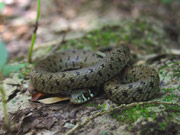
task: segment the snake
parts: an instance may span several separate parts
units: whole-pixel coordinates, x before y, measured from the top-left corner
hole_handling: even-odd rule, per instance
[[[135,65],[129,65],[130,57],[131,56],[129,47],[125,44],[122,44],[107,53],[103,56],[94,51],[77,49],[78,50],[68,50],[55,53],[39,60],[35,64],[30,73],[31,82],[34,89],[41,93],[50,94],[57,94],[71,97],[70,100],[73,104],[79,104],[84,103],[88,101],[97,95],[99,89],[103,89],[108,98],[114,102],[118,104],[123,104],[148,100],[158,93],[159,89],[160,81],[158,73],[155,69],[145,65],[133,66]]]

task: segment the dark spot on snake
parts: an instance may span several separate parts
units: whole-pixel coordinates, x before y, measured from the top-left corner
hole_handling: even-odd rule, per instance
[[[42,81],[42,85],[44,86],[45,85],[45,81],[43,79]]]
[[[65,55],[65,52],[62,52],[63,55]]]
[[[143,81],[139,82],[143,85],[146,83]]]
[[[87,61],[87,57],[85,57],[84,61],[86,62]]]
[[[79,60],[79,56],[77,56],[76,58],[77,62]]]
[[[76,53],[73,49],[72,52],[73,53],[75,54]]]
[[[91,55],[93,56],[97,55],[95,54]]]
[[[142,89],[138,88],[140,89],[137,90],[139,94],[142,94]]]
[[[88,75],[85,75],[84,78],[87,82],[89,79],[87,76]]]
[[[118,56],[118,61],[121,62],[121,60]]]
[[[56,62],[53,62],[54,65],[56,65]]]
[[[150,87],[154,88],[152,87],[154,87],[154,83],[152,82],[150,82]]]
[[[70,60],[70,56],[69,55],[67,60]]]
[[[118,49],[117,52],[121,53],[121,50]]]
[[[53,67],[51,66],[53,65],[49,64],[50,67]]]
[[[112,90],[110,88],[108,92],[111,97],[112,95]]]
[[[137,102],[137,99],[134,97],[132,97],[133,101]]]
[[[104,68],[105,67],[104,64],[100,65]]]
[[[60,84],[57,79],[56,81],[56,85],[59,86]]]
[[[122,93],[124,97],[128,97],[128,93],[124,91]]]
[[[128,86],[130,90],[133,86],[134,85],[128,85]]]
[[[72,64],[74,68],[75,66],[75,62],[73,60]]]
[[[110,58],[113,62],[114,58],[113,57]]]
[[[110,77],[110,74],[107,74],[108,77]]]
[[[62,75],[62,77],[63,79],[66,75],[64,72]]]
[[[79,86],[82,86],[82,83],[79,83]]]
[[[115,89],[119,89],[119,86],[116,86]]]
[[[111,64],[109,66],[112,71],[113,69],[113,68]]]
[[[74,83],[74,79],[72,78],[70,78],[70,82],[73,83]]]
[[[90,71],[91,74],[93,71],[93,69],[91,68],[87,69]]]
[[[119,101],[119,98],[117,97],[116,96],[116,101],[120,102]]]
[[[48,59],[46,60],[50,61],[52,60]]]
[[[81,75],[79,74],[81,73],[76,71],[76,74],[79,75]]]
[[[59,62],[62,62],[62,59],[60,59]]]
[[[99,70],[98,75],[101,76],[102,76],[102,74]]]
[[[49,79],[52,79],[53,76],[51,75],[50,74]]]
[[[66,85],[67,88],[70,89],[70,86]]]
[[[55,68],[55,72],[58,72],[57,68],[56,70]]]
[[[86,54],[86,51],[83,51],[83,54]]]

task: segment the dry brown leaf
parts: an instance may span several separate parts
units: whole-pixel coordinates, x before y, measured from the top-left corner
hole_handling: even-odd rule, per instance
[[[31,101],[36,101],[40,98],[44,96],[46,94],[39,93],[35,93],[37,94],[32,94],[32,98]]]

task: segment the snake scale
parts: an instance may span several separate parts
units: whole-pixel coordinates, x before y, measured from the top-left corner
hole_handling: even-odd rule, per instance
[[[92,51],[82,50],[69,50],[62,52],[56,53],[47,57],[42,59],[36,63],[30,74],[33,87],[38,91],[43,93],[52,94],[58,94],[67,96],[71,96],[71,103],[78,104],[86,102],[96,95],[97,91],[96,87],[103,86],[105,92],[108,98],[115,102],[119,104],[128,103],[147,100],[154,96],[159,90],[159,85],[160,83],[159,76],[155,69],[147,66],[126,66],[130,60],[130,51],[127,45],[120,45],[120,46],[107,53],[106,56],[103,57]]]

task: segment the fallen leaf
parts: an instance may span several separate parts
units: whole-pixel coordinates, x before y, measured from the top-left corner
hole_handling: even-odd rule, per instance
[[[32,95],[32,97],[31,101],[37,101],[39,98],[44,96],[45,94],[40,93],[36,93]]]
[[[63,101],[71,99],[68,97],[50,97],[48,98],[42,99],[40,100],[36,100],[39,102],[45,104],[51,104]]]

